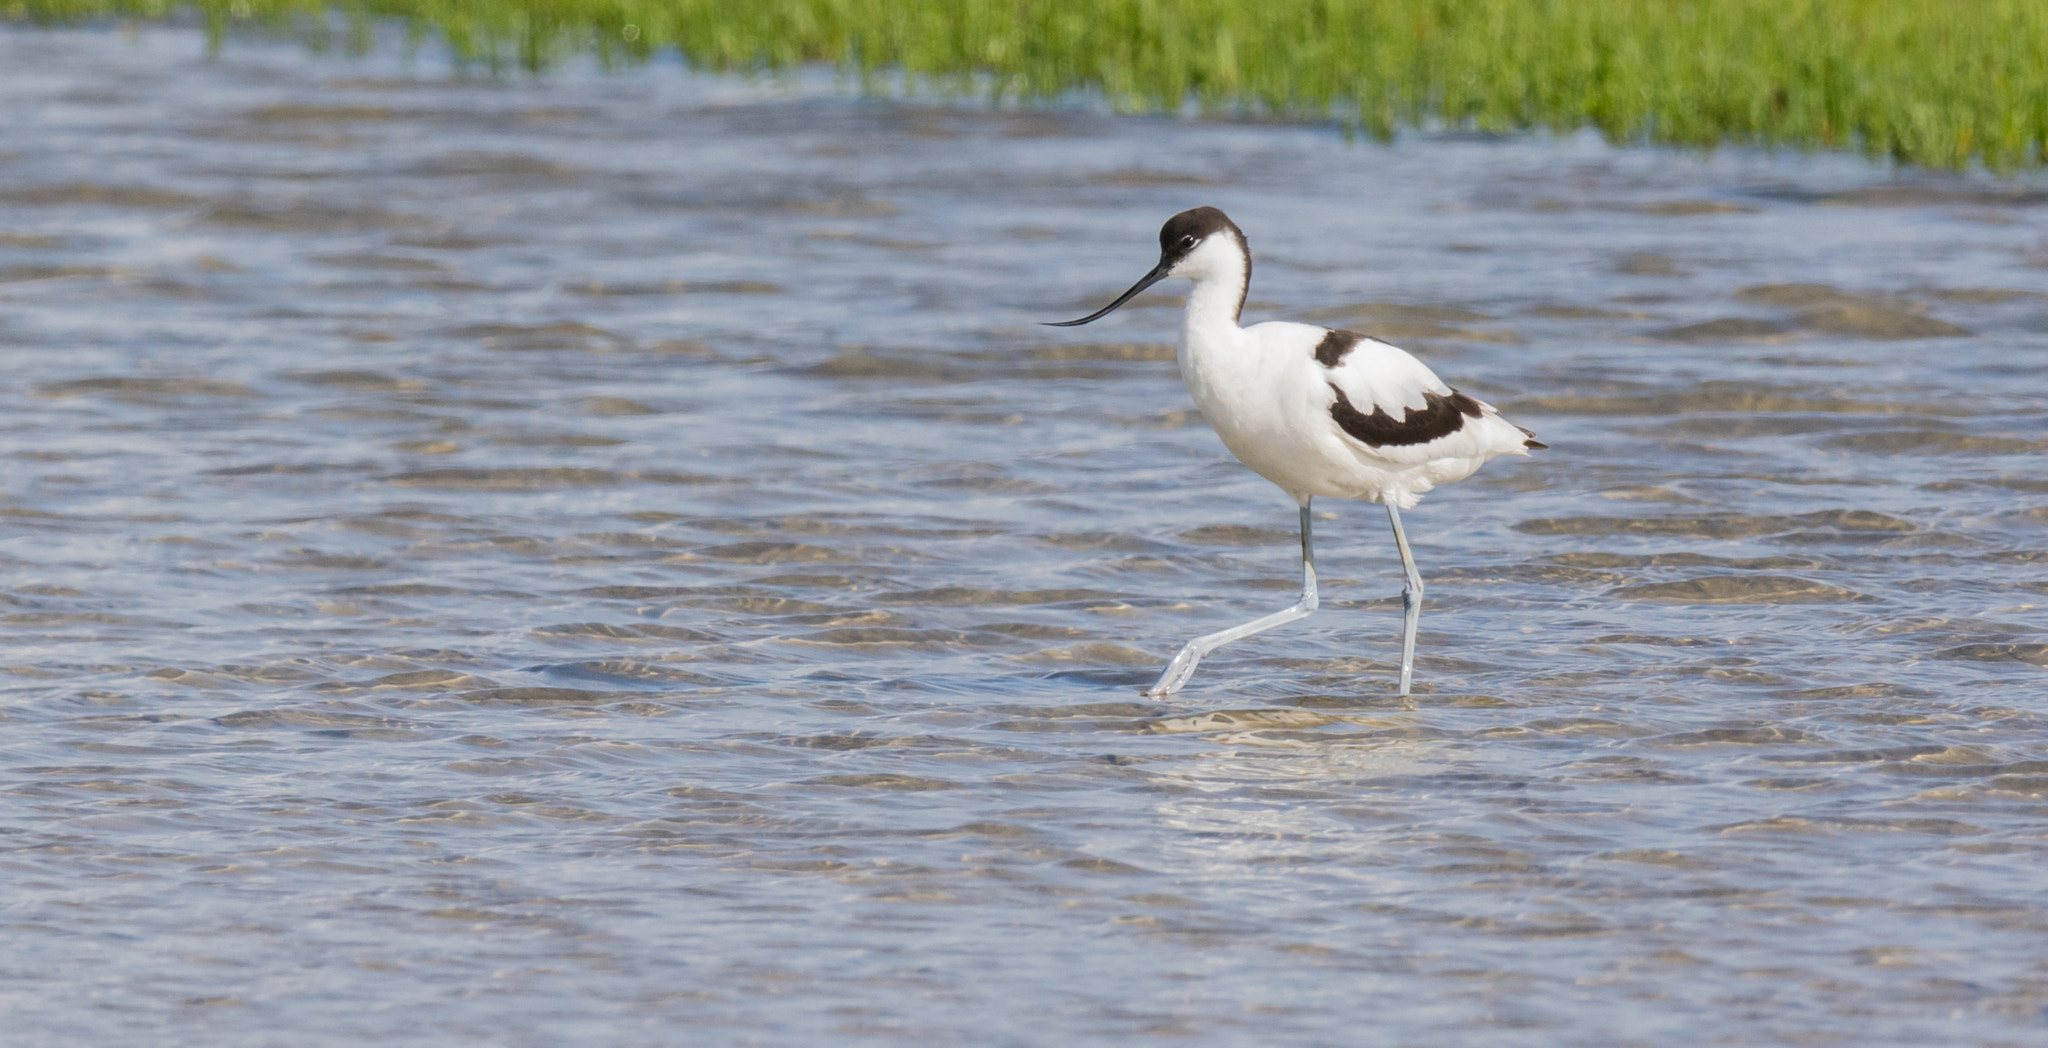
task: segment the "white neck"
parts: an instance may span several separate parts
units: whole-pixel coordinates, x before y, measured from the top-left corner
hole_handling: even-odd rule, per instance
[[[1239,328],[1241,307],[1247,292],[1249,276],[1247,260],[1236,244],[1230,243],[1227,251],[1209,251],[1199,276],[1193,276],[1194,284],[1187,298],[1184,325],[1187,331],[1224,329],[1234,331]]]

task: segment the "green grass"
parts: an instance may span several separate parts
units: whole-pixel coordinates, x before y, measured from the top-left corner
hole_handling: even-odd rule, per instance
[[[675,51],[699,69],[757,71],[826,61],[886,83],[903,76],[917,89],[1045,99],[1076,91],[1098,92],[1125,111],[1179,110],[1191,100],[1213,113],[1339,118],[1375,136],[1430,122],[1489,130],[1597,128],[1612,141],[1709,146],[1725,142],[1858,151],[1923,166],[2010,169],[2048,162],[2048,0],[472,0],[201,0],[0,0],[0,15],[40,21],[161,16],[174,7],[197,8],[218,29],[243,17],[320,27],[322,12],[344,12],[359,26],[378,18],[399,18],[474,61],[539,68],[579,50],[616,63]]]

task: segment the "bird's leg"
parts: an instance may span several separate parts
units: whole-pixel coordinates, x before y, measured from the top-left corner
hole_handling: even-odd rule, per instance
[[[1404,697],[1410,694],[1417,629],[1424,587],[1404,533],[1398,509],[1390,502],[1386,506],[1399,553],[1406,575],[1406,583],[1403,593],[1404,619],[1399,694]]]
[[[1303,581],[1302,596],[1293,606],[1233,628],[1199,637],[1189,642],[1178,652],[1146,694],[1155,697],[1169,696],[1182,688],[1191,677],[1201,659],[1222,645],[1307,616],[1319,607],[1313,558],[1309,502],[1305,499],[1300,510],[1300,529]]]

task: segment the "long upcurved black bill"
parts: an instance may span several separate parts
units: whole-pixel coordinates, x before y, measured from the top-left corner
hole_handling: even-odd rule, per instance
[[[1089,323],[1109,314],[1149,287],[1166,278],[1171,267],[1169,261],[1163,260],[1154,269],[1115,300],[1097,312],[1078,319],[1062,322],[1043,322],[1045,326],[1077,326]]]

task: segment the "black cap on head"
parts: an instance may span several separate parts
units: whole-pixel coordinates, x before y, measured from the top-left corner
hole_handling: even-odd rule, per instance
[[[1166,222],[1160,232],[1162,256],[1178,257],[1210,235],[1222,230],[1229,230],[1243,242],[1243,233],[1222,210],[1213,207],[1203,206],[1178,213]]]

